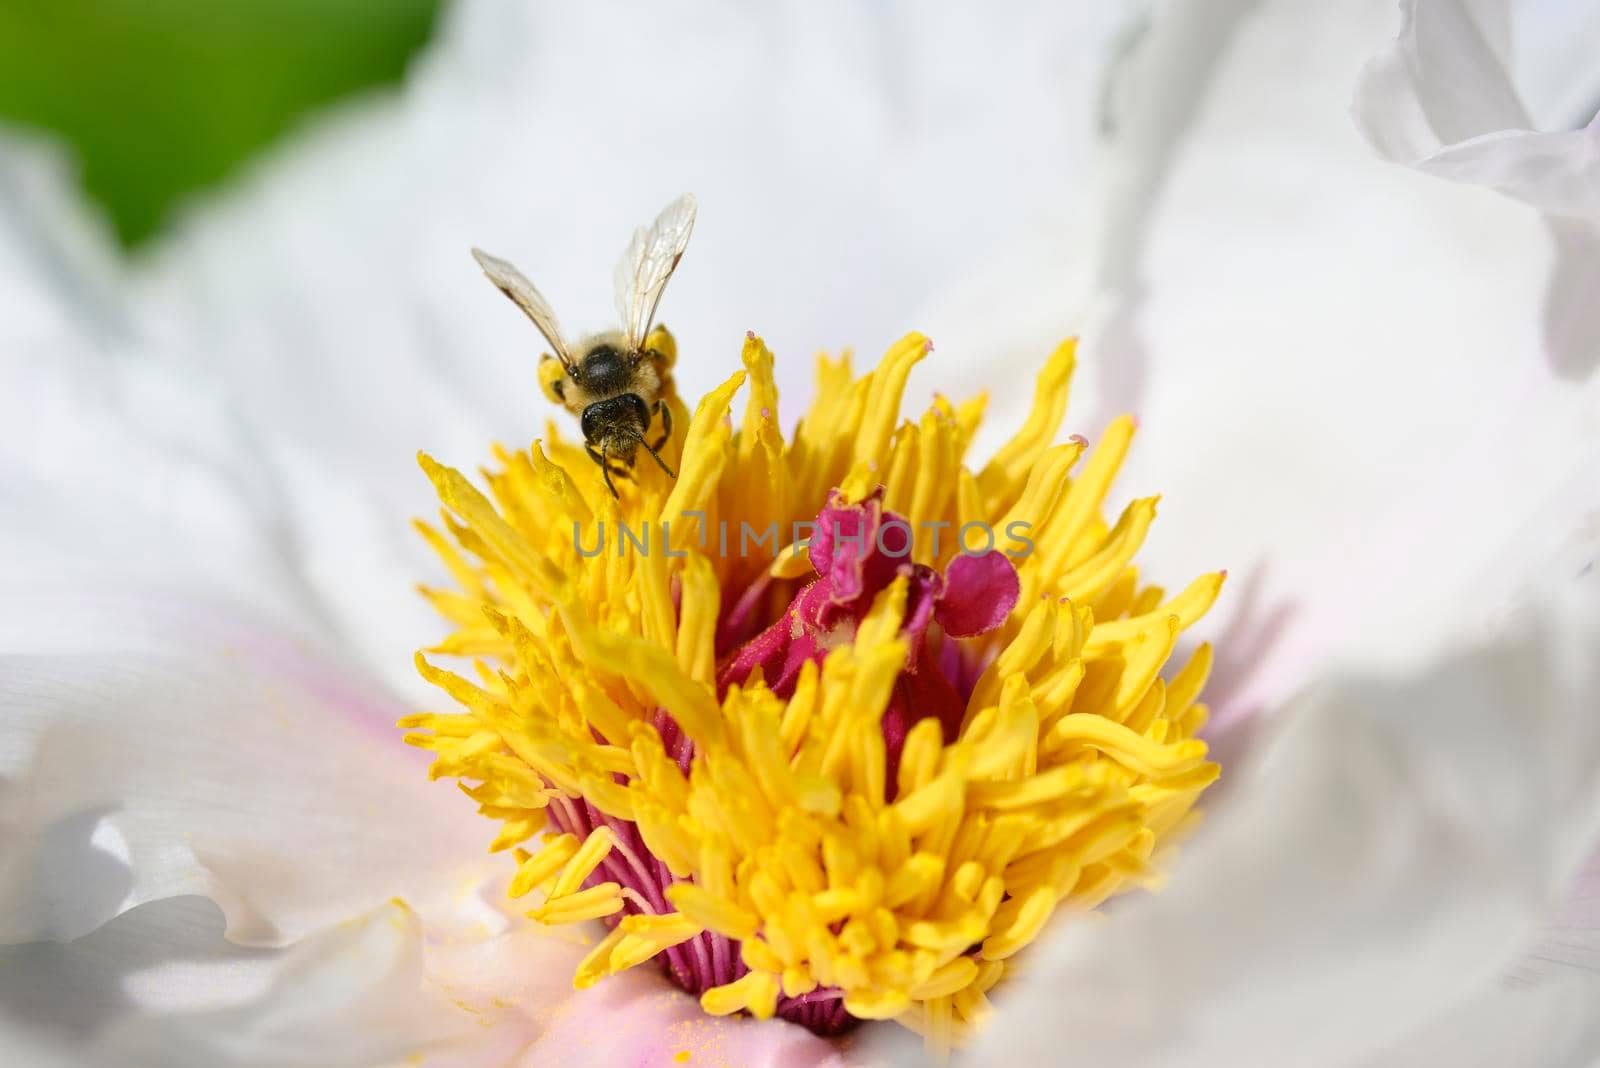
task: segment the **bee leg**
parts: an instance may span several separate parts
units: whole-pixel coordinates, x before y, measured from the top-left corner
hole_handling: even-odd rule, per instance
[[[652,447],[652,451],[662,449],[670,439],[672,432],[672,421],[670,408],[665,404],[664,400],[658,398],[655,405],[655,410],[660,416],[662,424],[662,433],[660,438]]]
[[[605,458],[592,447],[585,444],[585,450],[592,460],[601,468],[606,486],[615,499],[619,499],[619,495],[612,481],[612,471]]]

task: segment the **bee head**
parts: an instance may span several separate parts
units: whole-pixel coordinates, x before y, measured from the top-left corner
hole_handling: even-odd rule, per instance
[[[639,395],[628,393],[607,398],[588,405],[581,414],[581,430],[586,441],[595,444],[611,443],[619,446],[641,440],[649,423],[649,410]]]

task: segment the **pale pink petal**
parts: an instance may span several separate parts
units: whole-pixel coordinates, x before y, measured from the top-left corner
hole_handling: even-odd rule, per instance
[[[670,1068],[677,1065],[736,1065],[751,1068],[838,1068],[858,1060],[849,1056],[853,1041],[827,1042],[786,1021],[707,1017],[697,1002],[649,966],[638,967],[583,991],[572,991],[571,976],[594,936],[581,940],[571,931],[549,931],[522,925],[490,940],[429,947],[429,976],[483,1030],[480,1041],[440,1046],[421,1062],[431,1068],[467,1068],[488,1063],[525,1066],[552,1064],[638,1065],[642,1068]]]

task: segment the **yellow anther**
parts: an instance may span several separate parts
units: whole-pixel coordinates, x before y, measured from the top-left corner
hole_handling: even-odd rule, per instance
[[[554,877],[578,851],[579,843],[574,835],[564,834],[548,842],[536,853],[522,855],[517,872],[511,882],[508,892],[512,898],[520,897]]]

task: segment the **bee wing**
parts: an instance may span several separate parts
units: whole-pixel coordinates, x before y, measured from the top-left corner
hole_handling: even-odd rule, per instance
[[[614,272],[615,297],[622,326],[633,350],[638,350],[643,344],[652,324],[655,312],[667,283],[682,256],[693,228],[697,205],[693,195],[686,193],[667,206],[650,226],[638,228]]]
[[[575,364],[550,304],[531,282],[510,263],[476,248],[471,253],[491,282],[524,311],[555,351],[557,357],[570,374]]]

